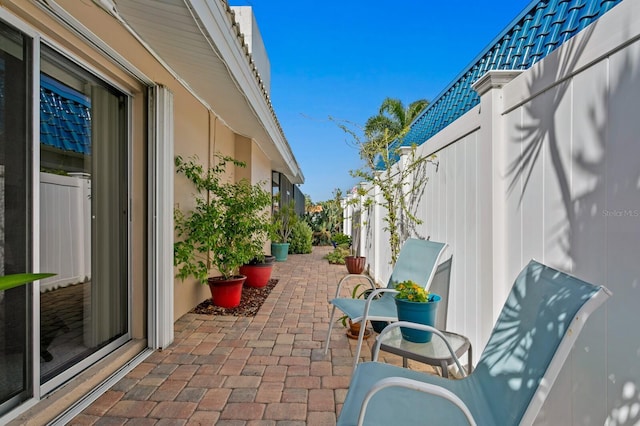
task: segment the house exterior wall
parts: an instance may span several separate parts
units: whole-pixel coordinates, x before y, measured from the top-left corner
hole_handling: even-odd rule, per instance
[[[535,424],[621,424],[638,422],[637,403],[640,396],[640,339],[634,325],[640,321],[640,313],[636,306],[640,296],[638,257],[640,250],[640,154],[636,138],[640,131],[637,112],[640,107],[640,5],[636,2],[622,2],[589,27],[528,70],[510,75],[490,74],[476,88],[481,94],[481,103],[419,147],[420,154],[436,154],[439,164],[437,173],[433,169],[417,214],[424,222],[417,233],[449,244],[453,257],[448,328],[471,337],[475,355],[480,354],[517,273],[532,258],[612,289],[613,297],[589,319],[541,411]],[[366,256],[377,281],[386,283],[390,269],[384,266],[390,255],[387,239],[382,227],[380,206],[367,211]]]
[[[160,63],[114,20],[94,4],[67,0],[57,2],[146,75],[151,77],[157,83],[165,86],[174,93],[175,153],[186,157],[196,155],[201,159],[209,158],[215,152],[235,157],[236,134],[213,112],[209,110],[177,81]],[[199,284],[192,279],[188,279],[183,282],[176,280],[174,287],[174,318],[178,318],[211,295],[208,287]],[[140,123],[134,125],[139,137],[138,142],[142,149],[136,157],[142,162],[145,154],[146,135],[144,87],[138,86],[137,91],[139,95],[134,101],[138,106],[133,115]],[[184,209],[194,205],[189,184],[179,177],[176,177],[174,194],[176,205]],[[125,75],[123,71],[118,69],[95,53],[89,45],[79,43],[68,47],[75,50],[82,50],[82,55],[92,61],[99,61]],[[139,188],[144,190],[146,164],[140,162],[140,166],[134,166],[133,170],[141,173]],[[258,163],[267,168],[263,172],[264,176],[270,176],[271,170],[269,160]],[[63,40],[69,38],[58,35],[56,31],[49,31],[52,37]],[[146,199],[143,193],[138,206],[143,207]],[[137,259],[132,259],[132,264],[142,265],[143,263]],[[36,8],[30,7],[39,16],[44,14]],[[142,288],[133,295],[146,294]],[[228,174],[233,178],[234,171],[229,169]],[[147,302],[143,298],[137,302]]]
[[[256,143],[247,137],[236,135],[235,148],[235,158],[245,163],[247,167],[236,167],[236,180],[246,179],[253,184],[261,183],[264,190],[271,194],[271,176],[270,161],[266,154],[262,151]],[[266,240],[264,247],[264,254],[270,254],[270,241]],[[270,211],[270,207],[266,209]]]
[[[129,262],[131,266],[131,337],[145,343],[148,338],[149,286],[156,284],[149,282],[148,271],[150,259],[148,233],[149,203],[148,125],[149,103],[147,92],[149,82],[166,87],[173,96],[174,154],[186,157],[195,155],[205,162],[216,152],[235,157],[248,163],[245,171],[227,170],[231,179],[249,178],[253,182],[264,181],[266,190],[271,191],[271,161],[254,140],[238,135],[217,115],[179,81],[132,35],[115,19],[91,1],[57,0],[57,4],[131,66],[135,71],[117,64],[94,45],[37,5],[36,1],[9,0],[1,3],[0,10],[36,31],[46,43],[108,82],[118,87],[130,96],[130,192],[131,196],[130,253]],[[209,289],[191,278],[182,282],[174,280],[173,318],[178,318],[211,295]],[[194,205],[190,184],[181,176],[175,176],[174,192],[175,206],[185,210]],[[41,410],[38,419],[47,422],[73,402],[73,397],[65,396],[63,406]],[[121,357],[116,362],[127,363],[132,357]],[[83,397],[87,390],[85,385],[83,393],[77,397]],[[148,81],[140,81],[140,74]],[[36,414],[28,413],[25,418]]]

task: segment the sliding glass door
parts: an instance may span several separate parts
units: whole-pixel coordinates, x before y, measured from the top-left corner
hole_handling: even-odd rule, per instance
[[[54,271],[56,276],[42,281],[40,291],[40,367],[42,384],[52,380],[126,334],[129,328],[128,321],[128,180],[127,156],[128,127],[127,96],[44,45],[41,49],[40,130],[41,137],[40,150],[40,261],[42,271]]]
[[[24,36],[18,31],[0,22],[0,276],[30,271],[30,243],[31,191],[29,157],[31,142],[31,83],[30,72],[31,40]],[[32,391],[31,367],[32,363],[31,345],[32,317],[31,284],[0,292],[0,413],[10,408],[31,395]]]
[[[130,96],[92,71],[42,43],[37,36],[0,21],[0,276],[33,271],[55,273],[51,278],[0,292],[0,417],[22,402],[34,397],[41,397],[76,375],[130,339],[130,205]]]

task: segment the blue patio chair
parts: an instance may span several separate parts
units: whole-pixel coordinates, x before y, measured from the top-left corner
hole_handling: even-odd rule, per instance
[[[376,351],[374,361],[359,364],[352,377],[347,395],[337,425],[441,424],[526,425],[532,424],[590,313],[600,306],[612,294],[605,287],[595,286],[532,260],[518,276],[492,332],[477,366],[469,376],[459,380],[448,380],[441,377],[378,362]],[[433,329],[435,339],[439,332]],[[417,329],[429,327],[416,325]]]
[[[336,290],[336,297],[328,302],[333,305],[330,319],[324,353],[327,353],[334,321],[335,312],[337,308],[350,318],[352,322],[360,322],[365,326],[368,320],[383,321],[397,321],[397,312],[394,300],[395,284],[409,279],[424,287],[428,288],[434,276],[442,254],[447,245],[444,243],[410,238],[403,244],[386,288],[377,289],[372,279],[365,275],[350,274],[341,279]],[[372,290],[367,299],[339,298],[342,285],[350,279],[355,277],[364,278],[368,280]],[[366,326],[360,327],[354,363],[354,368],[358,361],[360,354]]]

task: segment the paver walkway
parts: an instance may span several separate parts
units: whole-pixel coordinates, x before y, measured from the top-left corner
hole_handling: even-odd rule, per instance
[[[73,420],[73,425],[289,425],[334,425],[347,391],[351,373],[355,341],[347,338],[341,325],[334,327],[329,353],[324,357],[322,347],[328,329],[329,307],[327,300],[333,296],[339,279],[347,273],[343,265],[330,265],[322,257],[331,249],[319,246],[309,255],[290,255],[286,262],[277,263],[272,276],[280,280],[254,318],[187,314],[175,323],[175,342],[163,351],[154,353]],[[385,360],[400,365],[400,359],[390,355]],[[363,347],[363,356],[368,359],[371,352]]]

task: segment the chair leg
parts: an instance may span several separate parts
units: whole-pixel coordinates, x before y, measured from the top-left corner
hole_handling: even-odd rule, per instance
[[[448,365],[446,361],[441,361],[441,365],[440,366],[441,370],[441,374],[443,378],[448,378]]]
[[[358,363],[362,345],[364,339],[364,335],[366,331],[366,322],[364,318],[361,320],[361,324],[358,339],[356,350],[356,353],[354,359],[354,365],[353,363],[354,370]]]
[[[333,329],[336,306],[334,305],[333,304],[331,315],[330,314],[329,326],[326,341],[325,343],[324,354],[326,356],[328,349],[330,341],[332,329]]]

